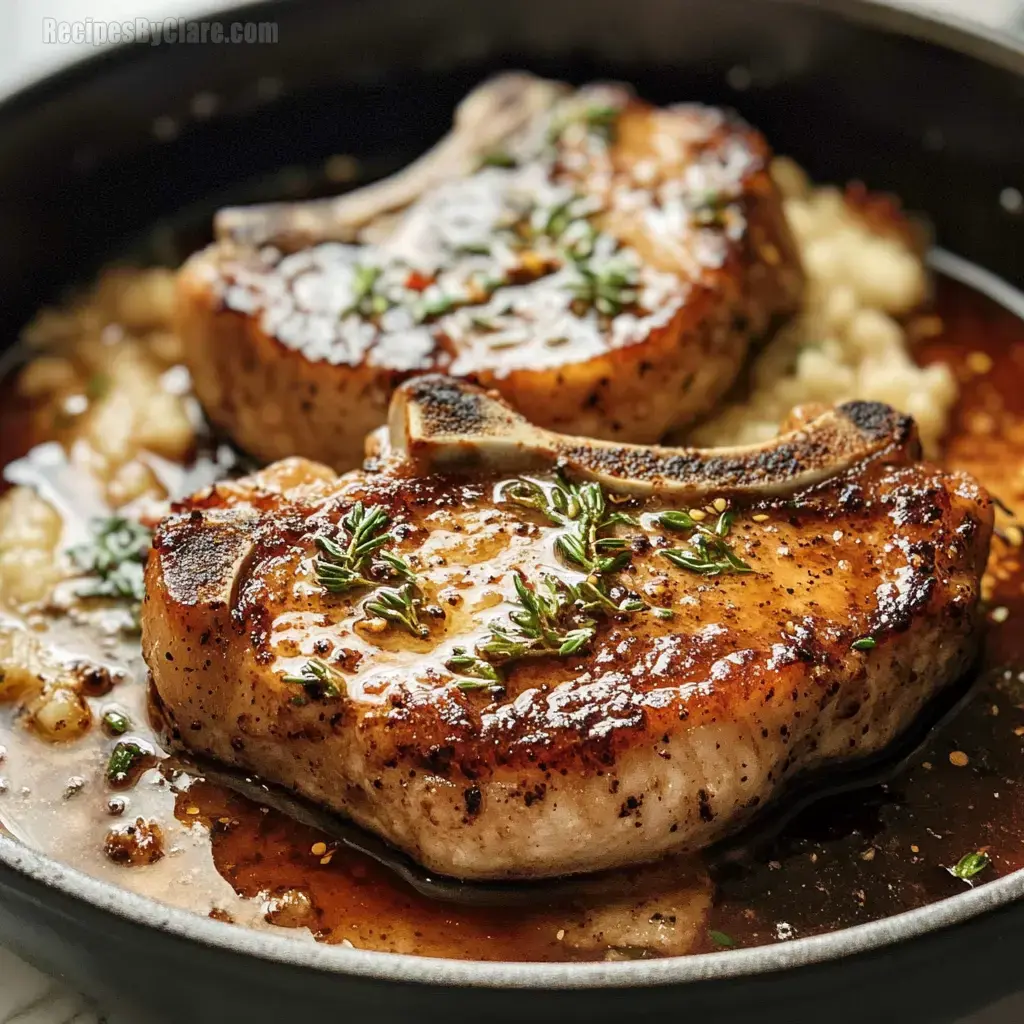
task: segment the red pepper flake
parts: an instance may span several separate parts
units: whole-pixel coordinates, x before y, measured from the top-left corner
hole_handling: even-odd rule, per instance
[[[405,282],[405,288],[420,292],[424,291],[433,283],[433,279],[425,275],[418,271],[413,270],[409,274]]]

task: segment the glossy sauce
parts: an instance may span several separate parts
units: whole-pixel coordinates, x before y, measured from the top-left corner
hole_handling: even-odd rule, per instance
[[[43,745],[2,709],[0,741],[7,749],[0,767],[0,821],[23,841],[89,873],[177,905],[247,926],[286,928],[299,937],[376,949],[477,959],[530,960],[599,959],[609,954],[599,941],[601,906],[653,922],[655,914],[694,922],[687,948],[708,949],[778,941],[872,920],[960,892],[967,884],[945,870],[969,852],[984,849],[993,863],[974,880],[981,884],[1024,865],[1024,595],[1016,548],[996,539],[988,582],[993,621],[977,683],[965,708],[931,737],[909,766],[881,786],[822,800],[796,818],[770,844],[751,843],[748,857],[709,864],[713,886],[699,865],[686,861],[620,874],[602,896],[535,907],[475,908],[428,900],[368,858],[339,846],[324,835],[208,781],[196,780],[171,758],[145,771],[132,789],[114,794],[102,779],[112,741],[97,728],[75,745]],[[1010,508],[1024,507],[1024,324],[990,300],[943,279],[936,304],[945,329],[919,348],[921,359],[948,361],[960,380],[962,397],[948,445],[948,463],[972,471]],[[132,644],[94,639],[95,631],[66,624],[56,636],[66,649],[127,673],[108,696],[90,699],[96,716],[113,703],[133,720],[129,736],[156,745],[148,720],[144,668]],[[146,867],[124,867],[103,855],[106,833],[138,817],[154,819],[163,831],[163,858]],[[107,810],[112,796],[126,804],[116,817]],[[3,425],[4,438],[32,439]],[[626,945],[612,956],[638,955]]]

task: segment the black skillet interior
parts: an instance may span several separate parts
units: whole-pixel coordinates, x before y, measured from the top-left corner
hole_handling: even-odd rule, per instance
[[[501,5],[465,0],[294,0],[252,6],[233,18],[277,22],[277,45],[140,47],[99,57],[16,97],[0,109],[0,347],[9,344],[35,309],[127,249],[172,261],[185,243],[199,243],[212,210],[223,201],[300,195],[317,186],[312,169],[334,154],[355,154],[375,174],[406,161],[445,131],[456,101],[487,72],[517,66],[578,81],[604,76],[632,81],[644,97],[661,102],[695,99],[734,106],[821,180],[864,179],[872,188],[891,189],[932,219],[940,243],[1024,286],[1024,217],[1015,209],[1013,188],[1024,191],[1024,57],[981,40],[918,22],[861,0],[835,0],[813,6],[793,0],[525,0]],[[616,965],[615,980],[643,991],[570,989],[574,973],[466,972],[412,966],[405,958],[367,960],[360,979],[277,962],[283,942],[197,921],[191,932],[207,946],[145,927],[164,918],[137,901],[122,906],[136,921],[98,910],[10,869],[0,868],[0,938],[94,992],[106,994],[122,1021],[276,1021],[290,1011],[318,1020],[372,1012],[384,1020],[439,1020],[483,1012],[496,1021],[523,1018],[643,1019],[694,1012],[724,1020],[832,1020],[945,1021],[1017,985],[1014,953],[1024,934],[1024,912],[1011,908],[877,954],[746,979],[697,983],[670,963]],[[878,29],[884,24],[945,39],[974,57]],[[191,997],[180,1004],[167,998],[168,983],[183,983]],[[751,975],[780,963],[752,950]],[[823,937],[813,955],[828,960],[830,937]],[[269,957],[258,969],[245,951]],[[501,983],[516,991],[468,987]],[[939,958],[957,970],[935,971]]]

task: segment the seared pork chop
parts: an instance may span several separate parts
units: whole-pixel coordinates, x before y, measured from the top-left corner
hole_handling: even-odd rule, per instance
[[[186,748],[280,783],[378,832],[434,871],[471,879],[550,876],[619,866],[706,846],[743,823],[796,772],[878,751],[904,729],[930,698],[966,670],[977,645],[979,584],[992,530],[992,502],[972,478],[921,462],[912,422],[886,407],[862,402],[794,417],[789,432],[761,448],[702,451],[603,445],[534,430],[498,399],[450,379],[422,378],[399,389],[389,435],[376,440],[368,468],[339,477],[325,467],[295,459],[193,496],[159,527],[147,569],[142,644],[169,727]]]
[[[776,189],[768,174],[769,148],[759,133],[723,111],[694,105],[655,109],[618,86],[592,86],[576,92],[523,75],[509,75],[482,86],[460,106],[453,133],[423,160],[387,181],[333,200],[225,211],[218,220],[219,240],[186,264],[179,277],[179,325],[198,396],[212,422],[263,461],[301,454],[344,470],[359,464],[365,433],[383,423],[394,387],[409,376],[440,371],[495,387],[533,423],[588,436],[648,443],[706,413],[735,379],[753,342],[798,307],[804,279]]]

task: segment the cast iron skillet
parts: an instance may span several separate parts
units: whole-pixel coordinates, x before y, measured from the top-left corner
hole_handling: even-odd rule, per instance
[[[567,0],[297,0],[247,6],[223,18],[277,21],[278,45],[137,47],[109,52],[40,82],[0,106],[0,345],[9,344],[36,307],[145,237],[150,257],[172,256],[174,234],[150,229],[188,209],[202,223],[222,198],[265,198],[268,174],[342,152],[399,165],[442,133],[456,101],[487,72],[511,65],[581,81],[596,76],[630,79],[654,102],[692,98],[733,105],[822,181],[861,178],[930,213],[940,243],[1018,285],[1024,284],[1024,221],[1004,190],[1024,187],[1024,47],[963,26],[863,0]],[[929,907],[849,930],[768,947],[657,961],[545,965],[454,962],[351,950],[244,930],[171,909],[87,877],[0,837],[0,941],[101,1000],[119,1024],[147,1021],[268,1024],[295,1015],[305,1020],[446,1021],[484,1017],[494,1022],[528,1019],[779,1021],[951,1021],[1016,989],[1024,946],[1024,873],[1020,872]]]

